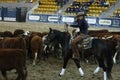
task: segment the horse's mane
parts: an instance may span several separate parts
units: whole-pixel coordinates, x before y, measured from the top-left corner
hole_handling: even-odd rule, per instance
[[[71,36],[69,32],[62,31],[55,29],[53,30],[57,33],[61,33],[68,36]]]
[[[54,33],[56,36],[54,40],[56,40],[60,43],[64,45],[66,44],[69,45],[70,40],[71,36],[69,32],[62,31],[54,29],[52,29]]]

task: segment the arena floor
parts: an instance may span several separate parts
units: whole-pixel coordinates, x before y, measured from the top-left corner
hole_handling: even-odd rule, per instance
[[[50,27],[56,29],[65,31],[64,30],[64,24],[60,24],[54,23],[55,24],[51,23],[47,23],[35,22],[25,22],[27,23],[23,22],[19,23],[20,22],[0,22],[0,31],[6,31],[6,30],[14,32],[15,29],[22,29],[26,31],[31,31],[44,32],[48,32],[48,31]],[[99,27],[91,26],[90,25],[89,30],[93,30],[108,29],[110,31],[120,31],[120,28],[116,28],[106,27]],[[73,28],[72,27],[68,27],[68,30],[71,31],[72,31]]]
[[[81,64],[83,71],[84,69],[85,75],[84,77],[80,77],[79,73],[77,68],[72,60],[69,61],[65,75],[63,77],[59,77],[58,74],[60,73],[62,66],[62,62],[63,64],[62,60],[59,60],[52,57],[51,57],[47,60],[49,61],[43,61],[45,60],[41,59],[40,64],[39,62],[36,66],[32,66],[32,65],[31,61],[27,60],[27,67],[28,73],[27,80],[103,80],[103,72],[101,68],[100,74],[99,72],[96,76],[93,76],[93,72],[97,66],[97,64],[88,64],[81,61]],[[0,31],[10,31],[14,32],[15,29],[21,29],[29,31],[46,32],[48,32],[49,28],[50,27],[55,29],[64,30],[64,25],[60,24],[56,24],[40,23],[26,23],[10,22],[0,22]],[[118,64],[114,64],[112,72],[113,80],[120,80],[120,63]],[[95,27],[89,27],[89,30],[107,29],[110,31],[120,31],[120,28],[111,28]],[[16,76],[16,75],[13,70],[12,72],[8,72],[8,80],[15,80]],[[3,80],[3,78],[0,73],[0,80]],[[69,31],[72,31],[73,28],[68,28]]]

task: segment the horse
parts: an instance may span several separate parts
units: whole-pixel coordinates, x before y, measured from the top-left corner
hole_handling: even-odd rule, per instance
[[[47,45],[51,45],[51,44],[54,45],[55,47],[58,47],[59,46],[59,47],[61,46],[62,47],[62,55],[64,57],[64,54],[63,53],[66,53],[66,49],[68,49],[69,45],[68,45],[69,44],[69,40],[70,40],[70,34],[66,32],[62,32],[62,34],[58,36],[50,35],[50,34],[48,34],[47,39],[44,41],[45,44],[47,44]],[[52,28],[50,28],[50,32],[49,33],[52,33]],[[60,33],[57,30],[54,30],[55,32],[58,32],[59,35],[61,32]],[[52,42],[52,37],[55,37]],[[65,44],[66,46],[64,46]],[[64,36],[62,37],[62,36]],[[59,38],[59,37],[61,37]],[[61,45],[59,46],[59,45]],[[53,34],[54,34],[54,33]],[[50,38],[51,37],[51,38]],[[53,42],[54,41],[54,42]]]
[[[107,76],[110,79],[112,79],[111,72],[113,65],[113,61],[112,57],[115,52],[116,49],[115,48],[117,44],[113,45],[110,41],[108,42],[104,40],[96,38],[93,38],[92,36],[91,40],[90,45],[91,43],[91,47],[89,48],[84,49],[84,48],[81,50],[85,51],[89,49],[90,49],[94,52],[92,52],[95,57],[96,58],[99,65],[98,66],[95,70],[94,73],[95,74],[99,72],[100,68],[102,68],[104,72],[104,80],[107,80]],[[48,44],[56,40],[60,43],[62,47],[63,61],[63,66],[61,71],[59,75],[59,76],[63,76],[66,70],[66,67],[68,62],[70,58],[72,58],[72,54],[73,55],[70,42],[71,42],[71,38],[70,35],[68,35],[65,33],[58,30],[57,30],[50,28],[50,32],[49,30],[48,35],[46,42],[45,40],[45,43]],[[84,76],[84,73],[80,64],[80,60],[79,59],[71,59],[74,61],[79,71],[81,76]],[[106,61],[107,66],[104,64]]]
[[[44,60],[48,59],[50,57],[48,56],[53,56],[55,58],[59,58],[60,60],[62,56],[61,45],[62,44],[58,44],[58,41],[53,41],[55,42],[51,42],[50,44],[44,44]],[[44,35],[46,36],[42,36],[44,37],[42,38],[45,43],[46,38],[47,40],[47,35]]]

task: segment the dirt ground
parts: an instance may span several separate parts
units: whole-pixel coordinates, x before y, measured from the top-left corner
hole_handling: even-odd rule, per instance
[[[63,64],[62,60],[54,58],[55,57],[48,57],[50,58],[46,61],[45,62],[42,58],[41,60],[36,66],[32,66],[32,64],[30,60],[27,60],[27,67],[28,73],[27,80],[103,80],[103,72],[101,68],[101,71],[95,76],[93,76],[93,72],[97,66],[97,64],[89,64],[85,63],[82,61],[81,60],[81,65],[83,70],[85,74],[84,77],[81,77],[76,66],[72,60],[72,58],[68,63],[67,68],[64,76],[60,77],[57,75],[60,73],[62,66],[62,62]],[[22,29],[28,31],[33,31],[44,32],[48,32],[49,28],[50,27],[55,29],[64,30],[64,25],[59,24],[55,24],[39,23],[25,23],[9,22],[0,22],[0,31],[6,31],[6,30],[14,32],[15,29]],[[114,64],[112,72],[113,80],[120,80],[120,63],[118,64]],[[11,80],[15,80],[16,76],[15,71],[10,71],[12,72],[7,72],[8,74],[8,79]],[[106,29],[108,29],[106,26],[106,28],[100,27],[90,27],[89,30]],[[109,32],[110,31],[120,31],[120,28],[109,28]],[[3,78],[0,73],[0,80],[3,80]],[[69,32],[70,31],[74,28],[68,28]]]

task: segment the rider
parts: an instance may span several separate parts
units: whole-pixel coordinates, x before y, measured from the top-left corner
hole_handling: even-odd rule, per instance
[[[76,30],[79,31],[80,34],[71,41],[71,45],[73,52],[73,58],[75,59],[79,59],[79,51],[77,45],[78,43],[82,43],[82,39],[88,34],[88,26],[89,28],[87,21],[85,19],[85,14],[83,13],[78,13],[77,17],[76,15],[76,20],[73,24],[69,25],[72,27],[79,28]],[[78,29],[79,29],[80,30],[78,30]]]

